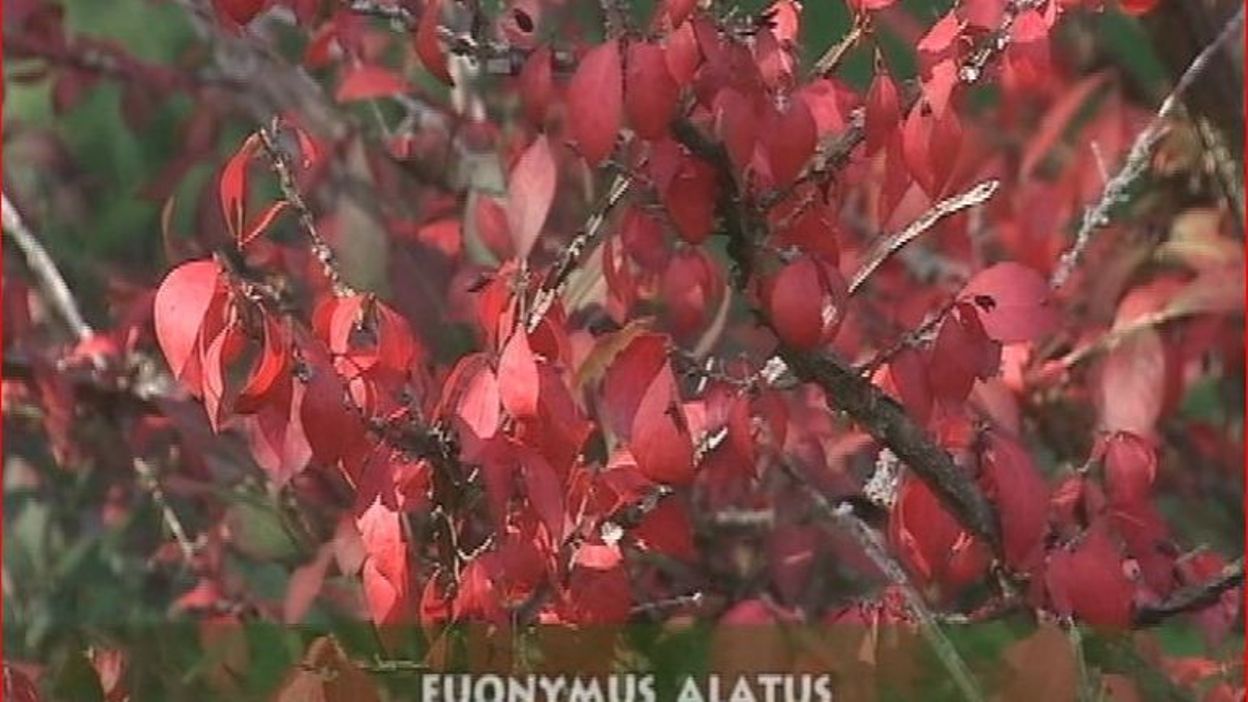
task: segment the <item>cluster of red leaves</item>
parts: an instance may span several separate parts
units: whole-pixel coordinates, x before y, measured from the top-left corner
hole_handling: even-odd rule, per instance
[[[169,274],[155,298],[156,333],[173,372],[205,406],[214,429],[234,418],[250,438],[255,458],[280,484],[311,464],[340,469],[355,490],[357,521],[368,556],[363,572],[367,602],[377,622],[393,623],[415,611],[419,579],[426,579],[418,610],[436,618],[486,617],[498,621],[549,583],[557,588],[542,617],[550,621],[621,621],[632,601],[619,542],[602,540],[601,527],[658,484],[725,505],[746,496],[759,501],[759,467],[793,450],[784,435],[802,424],[780,394],[717,381],[690,398],[668,359],[676,343],[700,338],[727,292],[717,263],[699,247],[714,230],[722,185],[716,165],[691,152],[670,130],[678,116],[722,142],[741,190],[749,198],[775,198],[767,216],[775,262],[764,261],[750,288],[782,342],[799,349],[852,349],[866,341],[862,309],[851,309],[842,253],[855,248],[842,234],[837,210],[871,173],[884,173],[865,216],[885,227],[908,221],[937,200],[1007,168],[964,123],[965,76],[959,73],[974,46],[1001,22],[1004,4],[990,0],[960,5],[918,38],[922,90],[910,102],[882,64],[864,97],[833,78],[802,79],[794,55],[802,8],[784,0],[769,9],[770,24],[746,38],[727,33],[717,20],[683,2],[662,2],[650,25],[657,39],[614,39],[586,49],[565,85],[555,79],[549,50],[532,50],[517,79],[531,136],[518,138],[505,201],[477,200],[476,224],[506,261],[471,296],[467,312],[485,345],[440,373],[402,315],[372,295],[323,295],[306,325],[248,297],[246,286],[208,259],[184,264]],[[876,376],[948,450],[978,465],[978,481],[1001,515],[1006,565],[1030,578],[1032,603],[1097,624],[1126,626],[1134,603],[1162,599],[1181,583],[1166,528],[1148,499],[1156,471],[1152,402],[1119,399],[1150,376],[1139,366],[1166,352],[1150,328],[1111,350],[1101,371],[1103,433],[1085,470],[1050,489],[1021,440],[1016,396],[1029,391],[1025,358],[1058,328],[1059,304],[1041,273],[1055,262],[1054,238],[1020,233],[1004,242],[1021,260],[988,267],[966,282],[929,347],[903,349]],[[575,168],[598,165],[613,153],[645,183],[645,196],[633,198],[602,252],[606,315],[626,324],[643,304],[663,299],[672,338],[632,325],[598,336],[574,325],[559,305],[529,333],[521,280],[547,226],[557,194]],[[387,438],[386,428],[406,423],[444,423],[455,431],[458,467],[477,466],[489,514],[488,528],[456,514],[459,537],[488,546],[447,589],[436,571],[417,576],[398,515],[440,500],[431,460]],[[920,480],[905,479],[888,527],[891,541],[912,571],[948,596],[984,578],[992,556]],[[1034,90],[1059,95],[1047,38],[1065,6],[1054,2],[1023,10],[1014,21],[997,76],[1011,102]],[[1012,199],[991,210],[992,225],[1007,233],[1033,226],[1022,215],[1035,189],[1080,188],[1077,175],[1054,186],[1027,178],[1095,83],[1084,81],[1045,118],[1053,124],[1028,149]],[[260,148],[253,136],[226,165],[220,183],[221,208],[231,237],[245,250],[287,205],[282,199],[247,218],[247,167]],[[800,177],[823,140],[846,130],[852,110],[865,109],[864,148],[833,184]],[[647,514],[634,535],[638,546],[690,558],[686,498],[676,496]],[[374,99],[411,90],[405,80],[366,59],[348,65],[336,94],[340,101]],[[426,7],[415,31],[414,51],[429,71],[447,81],[432,5]],[[367,36],[357,18],[339,14],[319,34],[340,44]],[[251,20],[264,3],[223,2],[220,13],[239,25]],[[1119,316],[1155,311],[1168,292],[1138,303],[1125,299]],[[727,437],[709,454],[694,448],[716,432]],[[610,450],[595,461],[586,454],[590,438]],[[317,151],[310,137],[297,130],[305,150]],[[555,146],[561,133],[575,153]],[[616,144],[625,125],[634,138]]]
[[[221,257],[189,260],[172,269],[154,294],[152,321],[170,371],[203,406],[213,431],[238,430],[274,484],[292,484],[304,500],[322,499],[307,473],[347,486],[351,502],[334,538],[293,577],[284,616],[296,622],[315,599],[331,566],[362,579],[366,611],[378,625],[417,622],[434,636],[447,621],[484,620],[504,627],[521,611],[541,622],[579,625],[624,623],[638,604],[680,596],[695,579],[674,577],[663,565],[675,560],[714,573],[728,556],[694,548],[694,524],[729,510],[773,510],[778,522],[767,543],[773,598],[737,602],[723,620],[751,624],[802,616],[803,584],[818,562],[864,563],[851,543],[828,541],[797,517],[805,503],[776,467],[789,463],[830,495],[854,494],[862,482],[849,470],[878,449],[864,432],[831,417],[817,388],[773,388],[757,371],[779,344],[867,359],[934,310],[946,294],[895,260],[878,269],[859,296],[846,283],[866,258],[872,233],[898,230],[943,199],[989,177],[1005,183],[1002,194],[976,215],[948,217],[925,250],[948,266],[966,269],[930,343],[903,345],[872,377],[954,458],[1000,513],[1004,566],[1027,583],[1027,604],[1096,625],[1126,627],[1134,611],[1216,571],[1217,556],[1183,554],[1151,500],[1158,477],[1158,422],[1177,405],[1205,354],[1233,350],[1226,314],[1243,310],[1227,284],[1242,283],[1242,258],[1229,259],[1218,226],[1193,226],[1167,243],[1177,265],[1149,278],[1077,279],[1065,290],[1117,304],[1085,316],[1047,281],[1065,242],[1057,233],[1100,188],[1092,158],[1120,158],[1139,119],[1115,91],[1081,130],[1102,144],[1099,153],[1070,156],[1057,149],[1089,96],[1109,83],[1102,73],[1072,83],[1050,50],[1050,35],[1065,12],[1102,3],[1055,0],[1025,5],[995,36],[1011,6],[1002,0],[963,1],[926,30],[897,20],[890,0],[851,1],[855,13],[892,27],[918,46],[917,91],[900,84],[881,61],[864,94],[833,77],[804,76],[796,56],[803,8],[792,0],[778,0],[747,30],[681,0],[660,1],[646,30],[576,47],[571,76],[558,75],[553,48],[537,41],[544,5],[515,0],[492,29],[526,58],[507,85],[519,95],[512,126],[465,122],[461,133],[396,135],[369,165],[388,194],[405,197],[385,162],[419,162],[450,150],[502,153],[506,195],[422,193],[422,219],[396,215],[389,223],[393,248],[426,264],[395,263],[394,280],[440,268],[420,288],[400,284],[394,298],[334,288],[316,256],[264,236],[293,204],[281,199],[253,211],[251,171],[274,156],[252,135],[223,167],[216,188],[222,228],[247,265],[299,282],[305,308],[290,310],[266,281]],[[993,554],[911,473],[899,487],[887,529],[890,545],[915,576],[945,602],[986,578]],[[347,103],[415,93],[410,81],[383,64],[394,38],[344,9],[322,18],[313,2],[286,2],[312,33],[303,59],[310,68],[338,67],[335,99]],[[573,193],[591,168],[609,166],[627,175],[632,188],[586,268],[602,274],[546,309],[535,308],[534,283],[585,215]],[[1065,392],[1097,413],[1097,427],[1075,443],[1095,445],[1083,468],[1050,480],[1038,467],[1025,414],[1051,392]],[[739,291],[729,290],[729,261],[707,241],[737,205],[764,230]],[[452,83],[438,22],[441,3],[429,2],[400,46],[442,83]],[[328,157],[348,148],[288,125],[298,150],[294,186],[313,189]],[[965,71],[985,41],[997,48],[990,77],[1001,87],[1000,108],[973,117],[967,103],[978,76]],[[808,170],[822,146],[855,130],[859,118],[865,135],[833,179]],[[216,0],[221,21],[240,31],[272,2]],[[827,610],[829,622],[904,618],[886,603]],[[470,329],[472,351],[448,359],[438,332],[452,322]],[[690,380],[682,362],[709,350],[740,358]],[[725,320],[733,296],[743,298],[775,332]],[[1003,152],[986,134],[1037,127],[1021,153]],[[718,164],[673,130],[675,121],[724,149]],[[182,605],[208,604],[224,590],[211,571]],[[344,249],[353,246],[351,230],[327,216],[315,223]],[[1235,609],[1222,605],[1203,611],[1209,631],[1224,630]],[[1158,330],[1158,318],[1186,320],[1181,330]],[[984,230],[997,233],[991,253],[978,241]]]

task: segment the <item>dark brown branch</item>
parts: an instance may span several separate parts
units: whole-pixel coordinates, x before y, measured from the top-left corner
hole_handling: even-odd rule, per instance
[[[901,405],[840,360],[830,355],[799,351],[781,347],[780,355],[797,376],[823,388],[830,407],[841,408],[877,440],[892,450],[901,461],[931,488],[962,525],[987,541],[995,550],[999,550],[1000,540],[996,514],[971,476],[956,464],[948,453],[942,448],[909,416]]]
[[[878,441],[887,446],[925,482],[966,528],[985,539],[998,553],[1000,548],[999,529],[995,513],[971,476],[957,466],[947,452],[937,444],[915,423],[898,403],[835,357],[783,348],[779,355],[799,379],[819,385],[824,391],[830,407],[843,409]],[[689,123],[678,120],[672,132],[690,150],[716,166],[727,192],[722,191],[718,207],[728,241],[727,252],[743,275],[737,276],[736,285],[741,289],[747,280],[762,227],[741,202],[731,168],[721,145],[711,141]]]
[[[1212,605],[1218,601],[1224,593],[1242,585],[1244,578],[1243,558],[1241,557],[1223,568],[1218,575],[1205,582],[1183,588],[1173,593],[1164,601],[1155,605],[1137,608],[1133,616],[1133,626],[1140,628],[1154,626],[1175,615],[1196,611]]]

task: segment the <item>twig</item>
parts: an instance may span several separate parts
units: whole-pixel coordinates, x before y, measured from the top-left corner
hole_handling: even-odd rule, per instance
[[[1136,332],[1147,328],[1156,327],[1194,313],[1196,311],[1175,307],[1172,307],[1144,315],[1118,327],[1114,328],[1095,340],[1073,350],[1058,360],[1062,368],[1070,369],[1098,353],[1112,349]]]
[[[1024,11],[1038,7],[1042,4],[1041,0],[1014,0],[1007,4],[1000,23],[968,58],[959,69],[958,76],[963,83],[970,84],[978,81],[993,58],[1003,53],[1010,43],[1014,24]]]
[[[1142,628],[1157,625],[1169,617],[1202,609],[1213,604],[1226,592],[1243,584],[1244,576],[1243,556],[1226,565],[1218,575],[1203,583],[1189,586],[1176,591],[1161,603],[1137,608],[1132,617],[1133,627]]]
[[[927,605],[900,563],[890,555],[878,533],[855,515],[848,504],[835,505],[792,466],[782,462],[783,469],[803,490],[811,500],[818,512],[851,537],[889,580],[900,590],[917,622],[921,633],[949,673],[964,699],[974,701],[986,699],[983,692],[953,644],[939,626],[935,615]]]
[[[178,544],[186,563],[192,563],[195,555],[195,548],[180,520],[170,504],[164,491],[159,482],[151,465],[144,459],[140,457],[134,457],[133,464],[143,485],[151,494],[162,515],[163,520]]]
[[[809,183],[824,184],[848,162],[855,149],[866,140],[865,117],[865,108],[859,107],[852,112],[845,130],[819,150],[809,166],[793,183],[768,193],[759,200],[760,206],[766,210],[783,201],[798,188]],[[974,84],[982,77],[988,64],[1008,46],[1010,33],[1018,14],[1025,10],[1039,5],[1041,0],[1017,0],[1008,4],[999,26],[992,32],[981,46],[959,66],[958,73],[960,81],[966,85]],[[901,108],[903,115],[911,110],[921,97],[921,91],[912,91],[904,97]]]
[[[688,594],[647,602],[639,603],[630,608],[630,614],[637,614],[655,612],[688,606],[697,607],[704,601],[704,594],[699,591]]]
[[[1069,620],[1062,623],[1071,646],[1076,665],[1076,702],[1094,702],[1098,699],[1091,675],[1084,652],[1083,637],[1078,625]]]
[[[6,193],[0,194],[2,205],[1,217],[4,232],[10,235],[24,254],[28,267],[48,301],[58,312],[75,338],[80,341],[93,335],[94,331],[84,318],[60,271],[35,234],[28,227]]]
[[[632,177],[620,173],[614,178],[604,199],[594,210],[583,227],[562,250],[558,259],[543,280],[535,294],[526,320],[525,329],[530,332],[534,331],[553,305],[567,283],[569,277],[580,261],[583,255],[597,238],[608,216],[623,198],[631,185]]]
[[[1213,56],[1236,36],[1244,24],[1244,10],[1242,6],[1216,38],[1198,54],[1184,72],[1170,94],[1166,97],[1150,122],[1136,137],[1121,168],[1106,184],[1097,202],[1084,211],[1073,245],[1061,256],[1050,280],[1052,288],[1060,288],[1069,278],[1092,239],[1094,233],[1111,222],[1111,210],[1128,199],[1128,190],[1147,170],[1150,154],[1164,133],[1167,120],[1176,112],[1180,105],[1179,99],[1209,64]]]
[[[857,370],[859,374],[865,377],[869,377],[881,366],[889,361],[906,348],[915,347],[933,338],[940,324],[956,305],[958,301],[957,297],[952,297],[934,312],[929,314],[919,326],[906,333],[896,342],[891,346],[879,352],[869,360],[860,364]]]
[[[347,296],[357,293],[344,279],[339,270],[335,253],[332,248],[322,236],[317,228],[315,218],[295,183],[294,170],[289,156],[277,142],[276,119],[271,126],[261,128],[258,133],[273,170],[277,177],[284,198],[296,212],[299,222],[310,240],[313,254],[321,263],[325,273],[333,288],[336,296]]]
[[[869,15],[859,15],[860,18],[846,35],[838,42],[830,47],[815,63],[813,69],[814,74],[822,78],[827,78],[833,76],[849,52],[863,37],[866,24],[864,19]]]
[[[992,179],[983,182],[964,192],[939,202],[898,233],[879,239],[851,279],[848,290],[852,296],[875,270],[891,255],[919,236],[932,228],[941,220],[948,216],[985,202],[998,190],[1000,184],[998,180]]]
[[[351,12],[367,16],[371,16],[392,22],[408,30],[413,29],[417,26],[419,19],[405,7],[398,4],[383,3],[376,0],[351,0],[346,6]]]
[[[12,52],[17,59],[39,59],[51,65],[70,68],[157,89],[168,87],[189,91],[208,86],[239,87],[239,83],[215,72],[205,71],[175,71],[166,66],[144,61],[115,48],[85,40],[70,42],[41,41],[31,36],[15,31],[4,33],[3,40],[6,56]]]

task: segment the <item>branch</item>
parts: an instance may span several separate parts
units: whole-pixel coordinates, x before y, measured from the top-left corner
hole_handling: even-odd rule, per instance
[[[837,43],[829,47],[827,51],[817,59],[813,67],[813,73],[821,78],[828,78],[834,75],[849,52],[863,38],[868,15],[863,14],[859,16],[851,30]]]
[[[917,621],[920,632],[943,664],[964,699],[974,701],[986,699],[983,692],[954,646],[938,625],[936,615],[931,611],[899,562],[891,556],[877,532],[855,515],[848,504],[834,505],[800,473],[788,464],[781,462],[783,469],[809,497],[820,514],[850,536],[889,580],[900,590]]]
[[[1170,597],[1158,604],[1137,608],[1133,616],[1133,627],[1142,628],[1157,625],[1169,617],[1184,613],[1197,611],[1213,604],[1226,592],[1242,585],[1244,578],[1244,566],[1242,556],[1231,563],[1226,565],[1218,575],[1203,583],[1189,586],[1174,592]]]
[[[159,482],[151,465],[144,459],[140,457],[134,457],[133,464],[142,484],[151,494],[155,503],[161,512],[163,520],[178,544],[187,565],[192,564],[195,554],[195,546],[188,536],[186,531],[176,513],[169,502]]]
[[[952,297],[934,312],[929,314],[918,326],[905,333],[892,345],[880,351],[867,361],[859,365],[857,370],[859,374],[865,377],[871,377],[877,369],[891,360],[905,349],[916,347],[935,338],[936,334],[941,323],[955,307],[958,301],[957,297]]]
[[[989,63],[1010,45],[1013,27],[1018,18],[1024,12],[1042,5],[1042,0],[1013,0],[1007,4],[999,24],[959,68],[958,77],[963,83],[970,84],[977,82],[983,75]]]
[[[822,388],[830,408],[835,406],[845,411],[878,441],[889,448],[912,471],[929,486],[962,525],[987,541],[995,551],[1000,551],[1000,537],[996,514],[974,481],[906,412],[896,401],[834,356],[798,351],[782,346],[779,354],[797,376]]]
[[[278,179],[280,188],[284,198],[296,212],[299,222],[310,240],[313,254],[321,263],[325,274],[331,283],[336,296],[352,296],[357,292],[344,280],[338,267],[336,256],[332,248],[319,232],[314,216],[295,183],[293,166],[288,154],[277,142],[277,128],[275,119],[271,126],[261,128],[258,133],[273,170]]]
[[[999,180],[991,179],[980,183],[967,191],[940,201],[900,232],[890,236],[881,237],[872,248],[863,262],[850,280],[848,290],[851,295],[855,293],[872,273],[891,255],[922,234],[929,230],[946,217],[966,209],[986,202],[999,189]]]
[[[1113,208],[1128,199],[1128,190],[1147,170],[1150,154],[1163,135],[1166,121],[1178,110],[1180,98],[1209,64],[1213,56],[1236,37],[1244,22],[1244,10],[1242,6],[1220,33],[1192,62],[1184,72],[1173,90],[1165,99],[1145,129],[1137,135],[1121,168],[1106,184],[1098,201],[1084,212],[1072,247],[1062,255],[1050,280],[1052,288],[1060,288],[1069,278],[1089,244],[1095,232],[1109,224]]]
[[[157,89],[167,86],[189,91],[208,86],[217,86],[238,89],[242,85],[218,73],[206,71],[178,71],[161,64],[147,62],[109,45],[82,38],[72,42],[41,40],[32,35],[14,31],[6,31],[3,36],[5,54],[13,53],[17,59],[39,59],[51,65],[69,68]]]
[[[3,192],[0,216],[4,232],[10,235],[24,254],[28,268],[34,276],[46,299],[57,311],[77,341],[81,341],[93,335],[94,331],[85,320],[63,277],[52,259],[35,234],[28,227],[7,194]]]
[[[957,466],[947,452],[930,438],[922,427],[916,424],[899,404],[836,357],[781,347],[779,357],[801,380],[819,385],[823,390],[830,409],[842,408],[878,441],[888,447],[920,477],[963,525],[988,542],[995,552],[1000,552],[1000,538],[996,514],[973,479]],[[710,141],[685,120],[674,123],[673,135],[685,146],[717,167],[721,182],[726,184],[718,206],[728,240],[727,253],[744,275],[736,276],[737,288],[744,288],[759,239],[753,233],[760,227],[738,198],[731,164],[723,154],[723,146]]]
[[[562,250],[558,259],[535,294],[532,306],[526,320],[526,330],[531,333],[535,330],[563,290],[571,274],[579,263],[583,255],[597,238],[608,216],[623,198],[632,184],[632,177],[621,173],[615,177],[604,199],[594,210],[583,227]]]

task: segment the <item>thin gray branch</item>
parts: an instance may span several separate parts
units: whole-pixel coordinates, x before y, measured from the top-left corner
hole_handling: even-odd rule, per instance
[[[920,632],[949,674],[963,698],[974,702],[986,699],[978,683],[951,641],[939,626],[936,616],[928,606],[901,564],[892,556],[878,533],[854,514],[849,504],[835,505],[797,470],[786,464],[781,464],[786,472],[808,496],[817,511],[839,529],[849,535],[888,579],[900,590],[917,622]]]
[[[1244,10],[1242,6],[1216,38],[1193,60],[1144,130],[1137,135],[1121,168],[1106,184],[1098,201],[1084,211],[1073,245],[1061,257],[1050,281],[1052,288],[1059,288],[1068,280],[1091,241],[1095,232],[1109,224],[1113,209],[1128,199],[1128,190],[1147,171],[1152,151],[1165,132],[1166,123],[1178,110],[1182,96],[1211,62],[1212,58],[1238,35],[1244,24]]]
[[[891,255],[919,236],[928,231],[944,218],[968,208],[983,204],[998,190],[1000,184],[998,180],[992,179],[980,183],[968,190],[938,202],[901,231],[892,235],[881,237],[873,246],[863,262],[850,280],[848,290],[851,295],[855,293],[876,269]]]
[[[28,227],[7,194],[2,193],[2,217],[3,231],[11,237],[24,254],[29,269],[34,276],[48,303],[57,311],[75,338],[79,341],[89,337],[95,332],[84,318],[60,271],[35,234]]]

